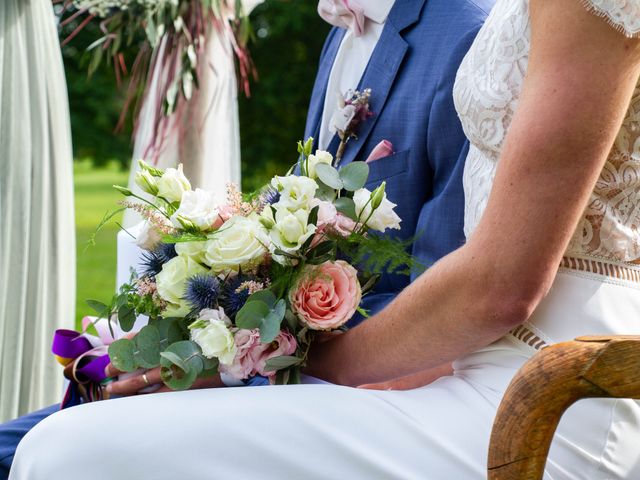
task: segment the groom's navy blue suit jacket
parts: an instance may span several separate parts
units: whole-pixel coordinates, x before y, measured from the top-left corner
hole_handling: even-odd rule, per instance
[[[485,19],[494,0],[396,0],[361,82],[356,87],[372,89],[371,108],[377,114],[361,126],[358,140],[350,141],[342,165],[355,160],[365,160],[373,148],[382,140],[392,141],[396,154],[372,163],[368,188],[373,188],[386,179],[389,199],[399,205],[396,210],[402,219],[402,230],[396,234],[405,239],[419,233],[412,252],[428,265],[462,245],[464,204],[461,177],[468,146],[453,105],[452,88],[458,67]],[[344,30],[332,29],[321,56],[320,67],[311,100],[305,136],[318,138],[327,82]],[[0,426],[0,480],[6,479],[18,442],[38,422],[60,408],[55,406]],[[410,282],[408,277],[385,276],[377,287],[375,294],[366,298],[364,307],[376,313]]]
[[[370,105],[375,115],[359,127],[358,138],[349,142],[341,165],[365,160],[376,145],[384,139],[393,143],[395,154],[370,163],[370,175],[367,187],[371,190],[385,180],[388,199],[397,204],[396,211],[402,219],[401,230],[390,232],[403,239],[414,237],[413,253],[426,267],[463,244],[464,197],[462,183],[462,176],[468,145],[453,104],[452,90],[458,68],[495,0],[396,0],[385,25],[382,34],[359,84],[352,88],[373,90]],[[329,75],[345,31],[335,27],[329,35],[321,55],[319,70],[310,103],[305,136],[318,138]],[[374,313],[380,310],[413,280],[406,276],[388,275],[382,278],[373,294],[364,299],[365,308]],[[338,146],[335,137],[332,146]]]

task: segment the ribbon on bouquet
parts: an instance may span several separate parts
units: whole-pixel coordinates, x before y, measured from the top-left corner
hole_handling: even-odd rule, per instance
[[[93,317],[85,317],[82,322],[82,326],[85,333],[90,324],[94,326],[99,334],[96,336],[71,330],[61,329],[56,331],[53,338],[52,351],[59,363],[64,366],[64,375],[69,381],[69,385],[66,391],[61,405],[62,409],[84,403],[104,399],[103,385],[108,378],[105,373],[105,369],[110,361],[108,353],[108,345],[115,340],[109,335],[108,324],[98,321],[97,323]]]

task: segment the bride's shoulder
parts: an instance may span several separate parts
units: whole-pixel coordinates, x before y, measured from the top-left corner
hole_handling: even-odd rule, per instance
[[[589,10],[605,19],[615,28],[629,37],[640,37],[640,0],[580,0]]]

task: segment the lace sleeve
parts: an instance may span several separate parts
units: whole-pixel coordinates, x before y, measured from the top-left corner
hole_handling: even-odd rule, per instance
[[[640,37],[640,0],[582,0],[585,5],[589,10],[602,17],[608,20],[612,26],[629,37]]]

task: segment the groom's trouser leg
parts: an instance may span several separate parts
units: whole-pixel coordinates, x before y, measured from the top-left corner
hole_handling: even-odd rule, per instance
[[[54,405],[35,412],[34,412],[1,425],[0,426],[0,480],[8,480],[9,472],[18,444],[27,433],[38,423],[42,420],[60,409],[60,405]]]

